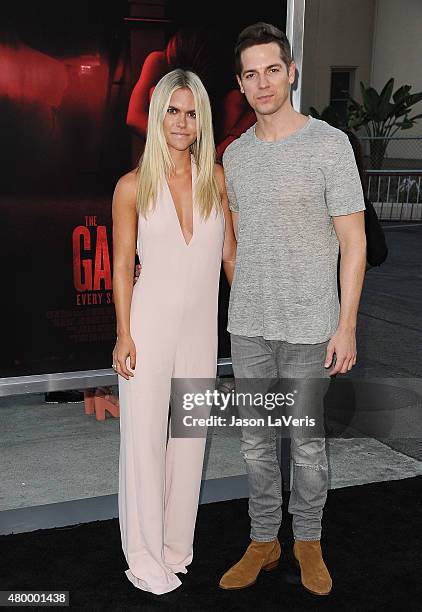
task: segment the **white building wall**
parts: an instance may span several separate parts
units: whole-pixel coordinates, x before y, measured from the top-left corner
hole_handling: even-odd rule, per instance
[[[379,91],[391,76],[395,78],[395,88],[405,84],[412,85],[411,93],[422,91],[422,0],[377,0],[376,5],[371,76],[372,85]],[[398,132],[396,136],[422,136],[422,117],[412,129]],[[414,107],[415,111],[411,114],[422,114],[422,101]]]
[[[376,0],[307,0],[305,15],[304,53],[303,57],[302,112],[307,113],[311,104],[320,112],[329,104],[330,94],[331,67],[351,67],[356,66],[353,95],[360,101],[359,84],[360,79],[368,85],[371,75],[373,34]]]

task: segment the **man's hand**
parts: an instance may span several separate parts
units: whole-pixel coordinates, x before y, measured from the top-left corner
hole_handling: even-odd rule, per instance
[[[135,264],[135,270],[133,284],[135,285],[140,275],[142,266],[141,264],[137,264],[136,266]]]
[[[332,364],[334,355],[336,356],[336,361],[333,368],[329,371],[330,376],[340,373],[348,373],[356,363],[357,356],[356,343],[356,333],[355,329],[343,329],[339,327],[329,342],[327,347],[326,356],[324,367],[328,368]]]

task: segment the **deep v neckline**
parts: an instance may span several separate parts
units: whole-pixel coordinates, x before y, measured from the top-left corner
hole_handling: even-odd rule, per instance
[[[194,203],[194,164],[192,154],[191,157],[191,186],[192,208],[192,235],[188,243],[186,240],[183,233],[182,228],[173,197],[171,191],[170,187],[167,180],[167,177],[165,177],[165,182],[170,198],[171,204],[179,230],[182,239],[185,246],[188,247],[191,245],[195,235],[195,226]]]

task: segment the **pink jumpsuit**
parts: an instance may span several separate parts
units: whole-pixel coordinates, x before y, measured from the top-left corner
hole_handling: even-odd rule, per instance
[[[175,572],[186,573],[193,556],[193,541],[206,438],[167,438],[171,377],[215,378],[217,359],[217,320],[219,279],[224,235],[224,214],[213,212],[205,222],[195,205],[196,164],[192,156],[193,235],[188,245],[185,241],[167,182],[163,185],[158,197],[155,211],[146,219],[140,215],[138,226],[138,250],[142,265],[141,275],[134,287],[130,315],[130,327],[137,353],[135,373],[128,381],[119,375],[120,417],[120,440],[118,504],[122,546],[129,569],[124,573],[137,588],[157,594],[169,592],[182,584]]]

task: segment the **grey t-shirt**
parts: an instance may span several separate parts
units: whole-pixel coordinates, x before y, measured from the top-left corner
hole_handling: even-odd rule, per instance
[[[227,189],[231,210],[239,213],[237,258],[235,273],[231,289],[228,318],[228,331],[234,334],[249,336],[262,336],[267,339],[308,344],[326,342],[338,327],[339,309],[337,290],[337,262],[339,245],[331,217],[354,213],[365,209],[362,188],[352,149],[346,134],[322,121],[310,117],[304,126],[289,136],[274,142],[258,140],[253,126],[227,148],[223,157]]]

